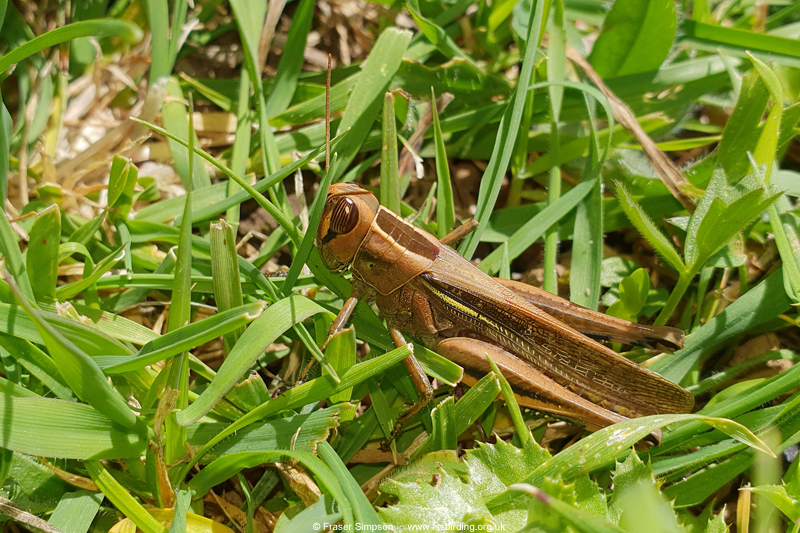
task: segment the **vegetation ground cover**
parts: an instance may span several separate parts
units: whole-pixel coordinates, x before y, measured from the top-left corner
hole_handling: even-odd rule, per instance
[[[313,531],[334,524],[405,531],[417,525],[516,531],[761,531],[800,530],[798,344],[796,304],[800,303],[800,242],[798,235],[800,80],[800,4],[789,1],[539,0],[273,1],[0,2],[0,399],[0,506],[6,528],[51,531]],[[422,346],[395,348],[375,308],[359,303],[350,329],[319,350],[330,324],[351,290],[347,278],[327,271],[312,241],[329,183],[354,180],[376,193],[383,205],[440,238],[472,217],[480,224],[457,248],[489,274],[542,286],[581,305],[629,320],[677,326],[687,332],[685,347],[672,354],[612,344],[613,348],[695,394],[695,413],[636,418],[591,434],[516,406],[501,375],[490,373],[470,388],[460,387],[461,368]],[[416,391],[401,361],[413,351],[436,386],[435,399],[406,425],[389,450],[380,448]],[[330,52],[331,156],[326,162],[326,68]],[[633,446],[661,427],[661,444],[644,451]]]

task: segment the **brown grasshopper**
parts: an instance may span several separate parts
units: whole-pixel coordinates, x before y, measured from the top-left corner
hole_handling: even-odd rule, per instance
[[[379,205],[374,195],[351,182],[331,185],[315,240],[324,263],[332,271],[352,270],[353,292],[331,327],[328,338],[343,328],[360,298],[372,298],[386,320],[393,342],[399,347],[406,344],[402,331],[464,368],[464,384],[471,385],[491,370],[486,357],[488,353],[510,383],[520,405],[578,423],[591,432],[632,417],[668,413],[688,413],[695,403],[692,394],[675,384],[625,358],[589,337],[672,351],[682,346],[684,333],[676,328],[640,325],[592,311],[524,283],[489,277],[447,245],[464,235],[457,230],[440,241]],[[432,397],[431,385],[413,355],[404,360],[421,398],[398,419],[393,436],[407,419],[421,409]],[[659,442],[661,432],[654,432],[650,440]]]

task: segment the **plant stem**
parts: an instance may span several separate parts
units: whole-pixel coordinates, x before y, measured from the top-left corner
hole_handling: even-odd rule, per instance
[[[661,312],[655,321],[654,325],[664,325],[669,319],[688,288],[693,276],[692,272],[685,272],[680,274],[678,281]]]

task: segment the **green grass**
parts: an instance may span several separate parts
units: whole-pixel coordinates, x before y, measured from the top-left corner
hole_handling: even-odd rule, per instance
[[[800,10],[786,2],[698,2],[559,0],[346,3],[352,18],[332,17],[313,2],[212,2],[12,3],[0,0],[0,447],[0,496],[10,501],[0,517],[26,527],[77,533],[130,530],[307,532],[324,523],[409,531],[415,525],[520,531],[726,531],[798,531],[800,404],[796,308],[800,301],[800,143]],[[473,215],[480,225],[458,248],[487,274],[535,280],[577,303],[641,322],[678,326],[687,332],[686,347],[671,355],[632,349],[624,354],[696,394],[696,413],[637,418],[590,434],[556,425],[517,405],[502,374],[490,372],[472,387],[457,389],[461,368],[423,346],[395,348],[375,308],[360,302],[347,329],[321,351],[327,330],[351,290],[349,279],[327,271],[313,242],[329,183],[353,179],[373,191],[389,209],[440,238]],[[434,400],[407,423],[388,451],[379,449],[416,390],[401,360],[412,351],[438,386]],[[330,164],[325,166],[325,77],[318,52],[333,53]],[[641,451],[635,444],[662,428],[662,445]]]

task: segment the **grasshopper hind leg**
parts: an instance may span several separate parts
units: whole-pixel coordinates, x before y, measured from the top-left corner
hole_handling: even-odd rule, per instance
[[[511,386],[519,405],[577,423],[590,431],[595,431],[628,419],[623,416],[608,410],[591,402],[560,385],[518,357],[495,345],[475,339],[462,337],[443,339],[436,348],[437,353],[464,367],[464,384],[472,385],[492,370],[486,357],[490,356]],[[657,429],[646,439],[650,444],[659,445],[662,433]]]

